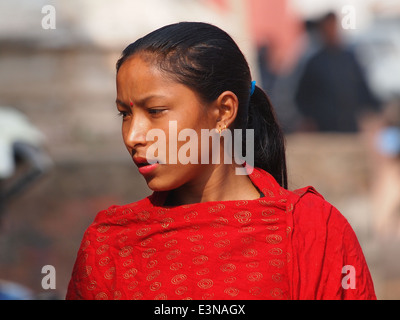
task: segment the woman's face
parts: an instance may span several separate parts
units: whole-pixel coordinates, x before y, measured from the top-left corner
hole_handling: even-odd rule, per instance
[[[122,116],[122,134],[125,145],[146,181],[150,189],[157,191],[162,191],[175,189],[199,177],[205,168],[202,164],[182,164],[177,154],[181,147],[187,141],[177,141],[176,137],[172,131],[173,141],[169,140],[170,131],[176,120],[176,132],[189,128],[194,130],[199,138],[201,137],[201,129],[216,129],[218,112],[201,102],[197,94],[186,86],[173,81],[160,71],[150,62],[139,55],[134,55],[124,62],[117,73],[117,107]],[[158,129],[157,133],[165,133],[165,147],[163,141],[146,139],[147,133],[153,129]],[[167,162],[151,165],[147,163],[162,159]],[[170,149],[175,152],[176,161],[171,161]],[[202,144],[198,141],[198,156],[200,160],[200,149]],[[156,141],[161,148],[154,148]],[[153,144],[152,150],[148,148]],[[149,153],[152,156],[146,157]]]

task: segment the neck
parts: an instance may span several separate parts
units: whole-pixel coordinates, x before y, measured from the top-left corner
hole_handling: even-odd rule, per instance
[[[217,201],[240,200],[253,200],[260,197],[260,193],[250,180],[249,176],[245,175],[237,175],[235,172],[236,165],[229,165],[222,164],[218,165],[209,165],[207,172],[203,172],[197,179],[174,190],[169,192],[169,193],[166,205],[179,205]]]

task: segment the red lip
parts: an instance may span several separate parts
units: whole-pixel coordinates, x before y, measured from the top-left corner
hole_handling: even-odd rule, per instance
[[[153,164],[147,165],[141,167],[138,169],[141,174],[144,175],[148,174],[158,167],[160,165],[157,163]]]
[[[146,158],[140,157],[137,157],[133,158],[133,160],[138,167],[139,172],[143,175],[149,174],[151,172],[159,165],[159,163],[155,161],[153,161],[149,160],[154,163],[152,164],[150,164],[148,160]]]

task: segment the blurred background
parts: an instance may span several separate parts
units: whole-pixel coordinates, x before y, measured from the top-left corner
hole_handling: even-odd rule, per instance
[[[0,299],[64,299],[73,266],[83,233],[99,211],[113,204],[124,204],[138,200],[150,194],[144,180],[137,172],[122,144],[119,119],[115,105],[115,64],[122,50],[130,43],[158,27],[180,21],[201,21],[215,24],[230,33],[247,57],[255,80],[270,95],[286,134],[290,190],[311,184],[348,219],[357,234],[371,271],[378,299],[400,299],[400,2],[396,0],[118,0],[113,1],[97,0],[0,0]],[[56,289],[42,289],[42,268],[50,264],[56,269]]]

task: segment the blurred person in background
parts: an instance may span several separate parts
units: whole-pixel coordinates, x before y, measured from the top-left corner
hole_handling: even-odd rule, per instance
[[[117,63],[117,108],[122,117],[122,134],[125,146],[153,194],[137,202],[120,206],[114,205],[100,212],[84,234],[71,277],[66,299],[259,299],[376,299],[372,279],[361,248],[351,226],[339,211],[327,202],[311,187],[288,191],[284,137],[269,98],[261,88],[255,85],[246,58],[233,40],[226,32],[212,25],[196,22],[185,22],[166,26],[152,32],[128,46]],[[170,121],[176,121],[178,131],[192,129],[201,137],[202,130],[209,130],[221,136],[237,130],[243,134],[249,130],[254,133],[254,167],[234,162],[219,162],[203,161],[203,155],[214,154],[212,145],[203,150],[197,140],[195,162],[183,163],[171,160],[171,148],[177,142],[176,150],[186,145],[186,141],[166,139],[166,159],[161,161],[163,150],[150,160],[147,153],[153,144],[146,135],[155,128],[170,135]],[[225,147],[225,137],[217,142],[221,158],[234,156]],[[342,269],[349,266],[355,270],[348,276]],[[248,169],[248,174],[237,174],[237,169]]]
[[[338,20],[335,13],[329,12],[317,24],[322,47],[312,56],[306,64],[299,81],[295,98],[298,108],[304,119],[300,130],[309,131],[332,132],[347,132],[351,133],[358,132],[360,118],[365,114],[378,112],[380,108],[380,103],[370,90],[362,69],[354,53],[344,46],[338,28]]]

